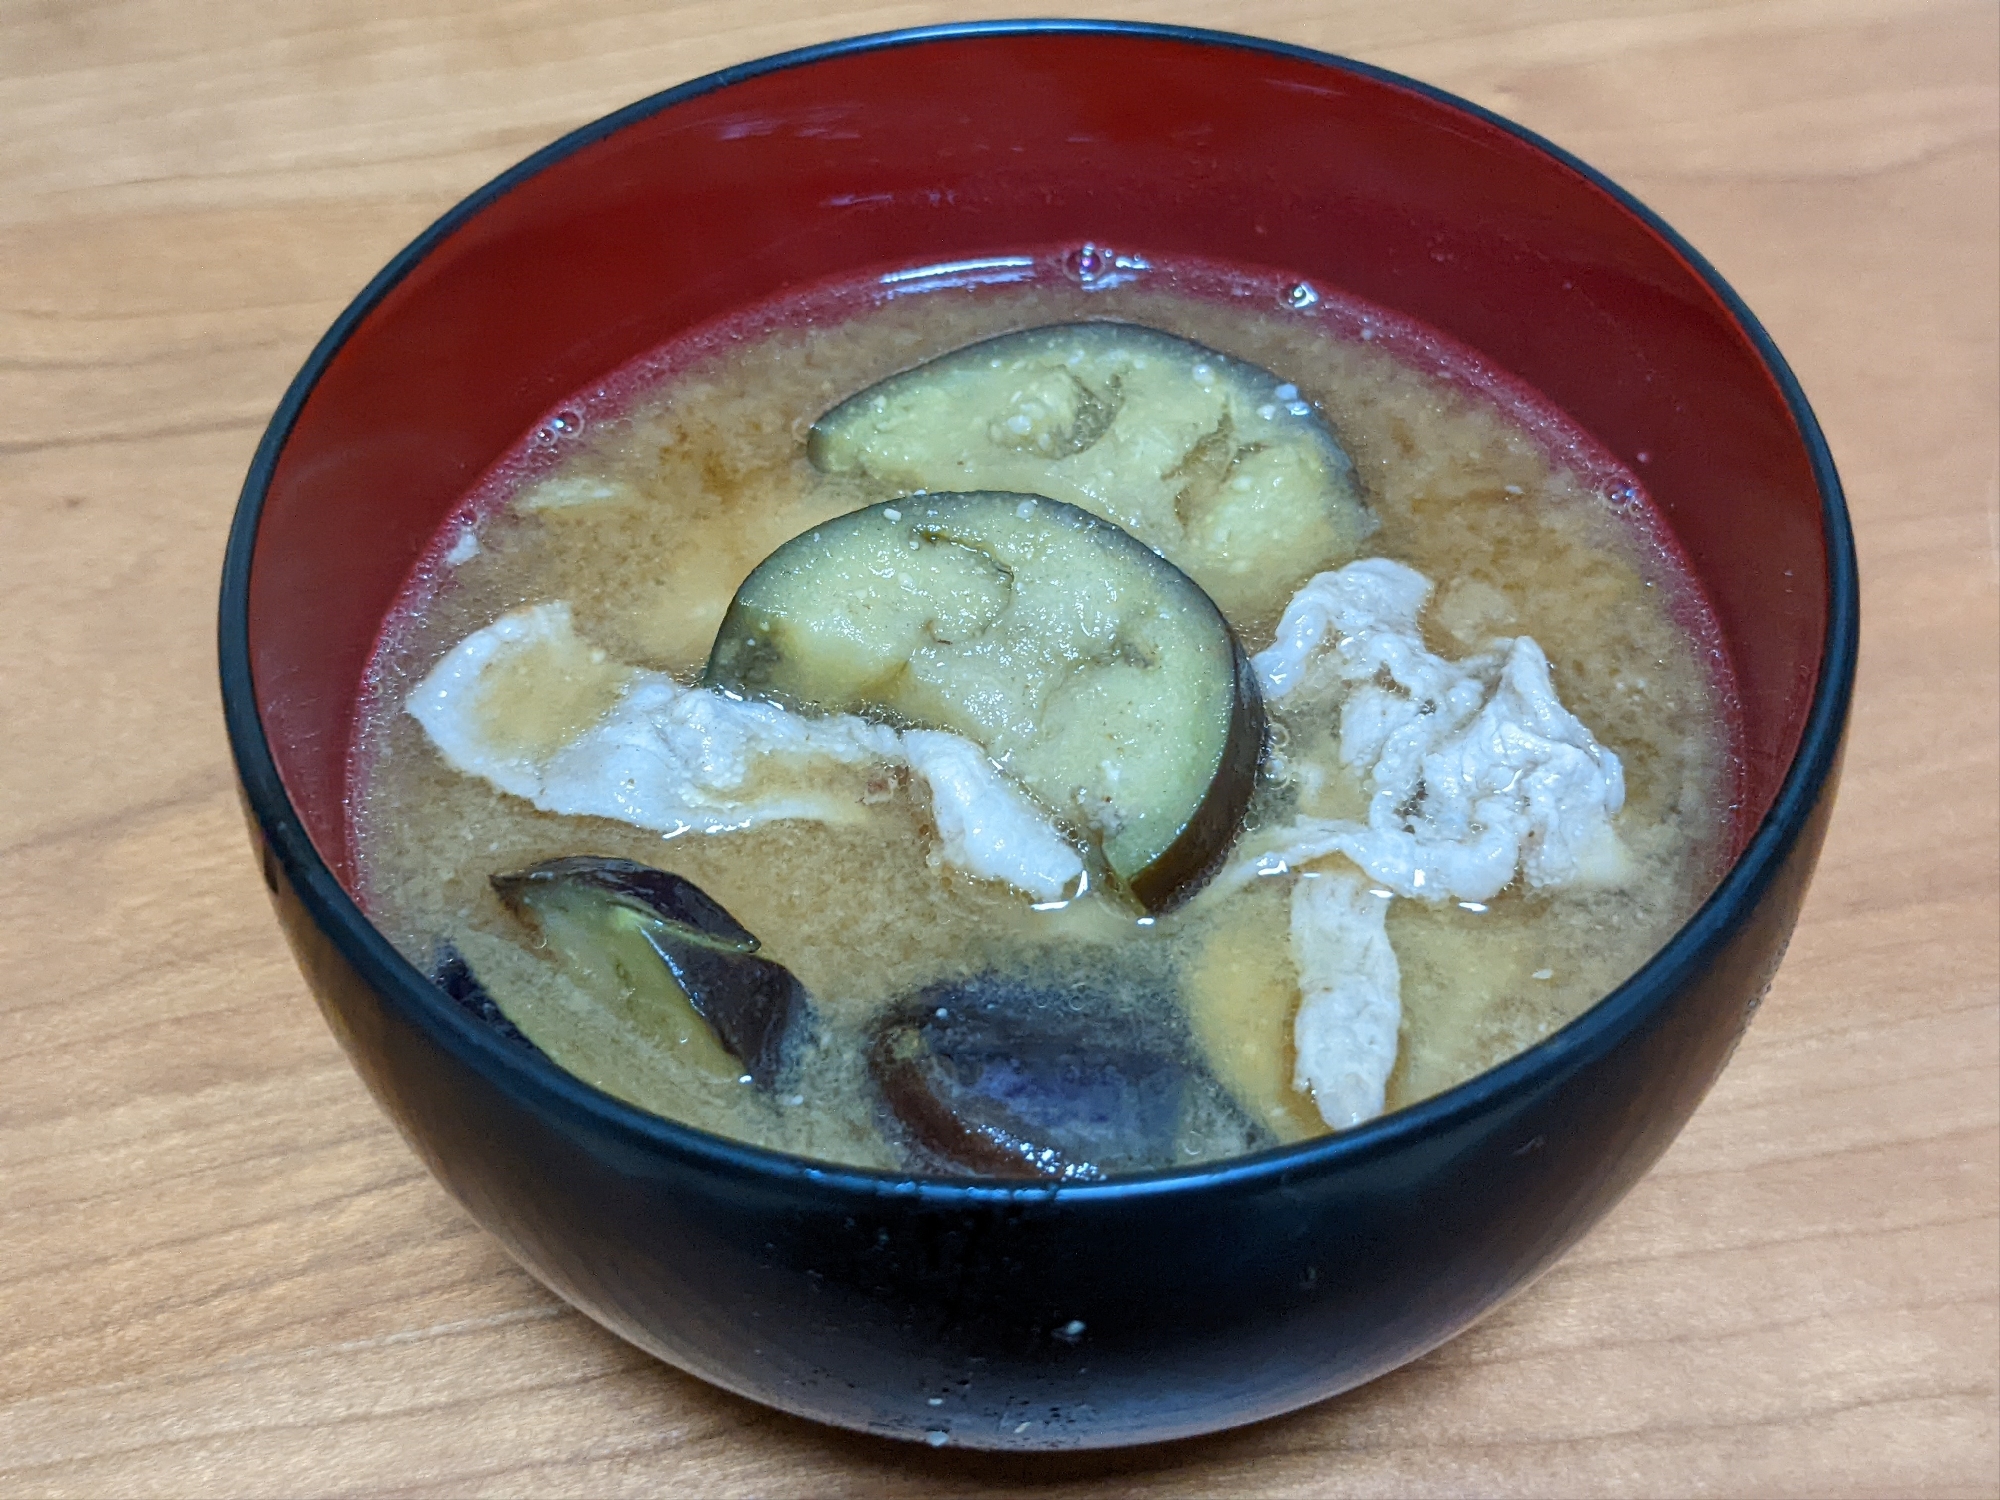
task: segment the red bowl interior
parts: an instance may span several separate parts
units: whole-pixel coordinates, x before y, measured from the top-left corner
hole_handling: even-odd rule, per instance
[[[936,38],[841,52],[678,91],[583,132],[470,201],[390,267],[345,319],[276,459],[255,540],[247,620],[257,703],[282,778],[319,852],[349,886],[344,790],[358,686],[382,621],[427,541],[489,466],[558,400],[671,337],[786,289],[884,262],[919,266],[1071,240],[1276,269],[1369,299],[1440,329],[1540,392],[1640,474],[1716,610],[1740,691],[1741,831],[1754,830],[1774,801],[1807,719],[1826,639],[1829,583],[1821,504],[1807,440],[1755,341],[1717,289],[1644,217],[1589,174],[1492,120],[1404,82],[1278,50],[1179,37],[1055,31]]]

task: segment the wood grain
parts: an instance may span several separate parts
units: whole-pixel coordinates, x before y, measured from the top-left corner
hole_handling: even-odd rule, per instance
[[[1047,1463],[908,1451],[772,1415],[639,1356],[550,1299],[456,1210],[374,1109],[318,1019],[278,938],[238,826],[214,688],[212,608],[222,536],[258,429],[313,339],[372,270],[454,199],[565,128],[713,67],[824,37],[951,18],[939,3],[456,0],[6,0],[0,7],[0,1268],[0,1491],[16,1495],[357,1493],[1050,1494],[1993,1494],[2000,1490],[2000,753],[1996,752],[2000,223],[1996,10],[1989,0],[1242,1],[1226,23],[1410,72],[1521,119],[1633,187],[1708,254],[1765,319],[1820,411],[1852,496],[1865,582],[1863,670],[1840,809],[1804,921],[1768,1003],[1721,1084],[1656,1172],[1543,1282],[1454,1344],[1355,1395],[1243,1432],[1163,1449]],[[1098,12],[1201,23],[1214,8],[1162,0]]]

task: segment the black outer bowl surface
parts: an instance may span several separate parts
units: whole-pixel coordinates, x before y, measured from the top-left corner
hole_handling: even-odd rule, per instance
[[[455,210],[371,284],[313,354],[274,418],[244,490],[225,565],[220,624],[224,704],[250,823],[280,920],[323,1011],[369,1086],[446,1188],[540,1280],[625,1339],[720,1386],[791,1412],[869,1432],[983,1448],[1100,1447],[1193,1435],[1278,1414],[1358,1385],[1435,1347],[1534,1278],[1606,1211],[1663,1152],[1720,1071],[1760,1001],[1792,930],[1830,811],[1855,661],[1857,598],[1852,549],[1838,483],[1813,417],[1783,361],[1735,295],[1664,224],[1578,162],[1474,107],[1358,64],[1241,38],[1155,27],[1031,23],[901,34],[796,53],[692,83],[571,136]],[[325,825],[289,793],[267,732],[274,687],[251,633],[254,554],[267,497],[301,413],[357,328],[444,238],[510,190],[632,123],[718,88],[788,68],[946,39],[1058,33],[1283,57],[1453,109],[1482,130],[1502,130],[1591,182],[1675,250],[1723,303],[1782,395],[1819,495],[1826,581],[1825,634],[1809,708],[1769,809],[1713,897],[1657,957],[1609,998],[1534,1049],[1443,1095],[1340,1137],[1207,1168],[1065,1188],[980,1186],[823,1167],[712,1137],[633,1110],[508,1045],[447,1002],[370,926],[307,831]]]

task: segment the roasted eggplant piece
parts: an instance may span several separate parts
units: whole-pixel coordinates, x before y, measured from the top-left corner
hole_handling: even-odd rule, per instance
[[[1083,1180],[1174,1164],[1191,1133],[1214,1139],[1219,1118],[1235,1133],[1227,1150],[1248,1149],[1262,1140],[1194,1059],[1185,1029],[1167,1004],[1121,1004],[1090,979],[1031,979],[990,974],[930,985],[877,1023],[868,1064],[895,1129],[920,1165],[936,1170],[1000,1177]]]
[[[878,383],[824,414],[811,430],[807,456],[823,472],[864,477],[897,493],[983,490],[1032,492],[1062,500],[1119,524],[1187,572],[1235,621],[1275,613],[1307,577],[1350,560],[1376,523],[1361,497],[1353,465],[1315,408],[1272,372],[1154,329],[1114,321],[1034,328],[973,344]]]
[[[1236,637],[1213,604],[1184,574],[1120,528],[1070,505],[1031,495],[976,493],[932,495],[871,507],[831,520],[777,549],[742,584],[718,633],[703,680],[712,688],[823,712],[864,712],[901,724],[949,730],[971,739],[1071,829],[1099,846],[1110,874],[1148,910],[1163,910],[1192,892],[1225,854],[1253,788],[1265,730],[1261,698]]]
[[[759,941],[707,894],[679,875],[618,858],[577,856],[555,859],[521,871],[491,876],[491,884],[509,910],[531,928],[580,981],[619,998],[638,997],[651,1008],[653,1022],[697,1065],[724,1077],[747,1074],[760,1089],[773,1087],[792,1043],[811,1026],[811,998],[787,968],[757,955]]]
[[[540,1054],[540,1049],[508,1018],[478,979],[461,953],[449,942],[442,942],[436,951],[430,980],[465,1011],[494,1030],[504,1039],[532,1053]]]

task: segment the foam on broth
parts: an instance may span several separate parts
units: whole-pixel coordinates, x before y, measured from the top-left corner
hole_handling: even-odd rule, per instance
[[[1257,1122],[1252,1130],[1220,1111],[1183,1134],[1180,1164],[1324,1131],[1308,1096],[1293,1090],[1287,882],[1263,879],[1140,926],[1090,902],[1040,913],[1011,888],[951,875],[930,865],[921,803],[887,793],[858,827],[794,822],[670,840],[614,822],[547,815],[445,765],[400,704],[450,646],[520,604],[568,600],[580,634],[620,660],[694,678],[737,585],[770,551],[813,524],[884,498],[865,483],[818,474],[804,459],[805,429],[824,410],[881,378],[983,337],[1046,323],[1111,317],[1161,328],[1272,369],[1317,403],[1354,461],[1381,526],[1364,550],[1412,565],[1439,586],[1423,620],[1431,649],[1457,659],[1497,636],[1531,634],[1547,652],[1563,702],[1624,762],[1628,800],[1618,822],[1638,869],[1623,891],[1507,892],[1485,904],[1393,902],[1387,928],[1402,968],[1403,1028],[1387,1106],[1397,1109],[1467,1079],[1567,1023],[1630,974],[1688,917],[1719,875],[1730,831],[1729,678],[1710,617],[1631,478],[1562,420],[1437,336],[1323,292],[1306,307],[1287,282],[1183,263],[1111,284],[1083,285],[1052,255],[992,286],[951,279],[851,282],[772,305],[664,348],[550,415],[444,529],[383,630],[353,751],[354,854],[371,917],[420,968],[450,940],[514,1020],[561,1064],[611,1094],[707,1129],[833,1162],[892,1168],[902,1163],[880,1133],[858,1037],[881,1008],[938,978],[1020,966],[1053,949],[1106,975],[1107,1004],[1183,1003],[1212,1068]],[[652,1041],[634,1016],[609,1013],[534,952],[488,886],[488,875],[579,852],[670,867],[719,899],[816,997],[822,1033],[775,1099],[688,1067]],[[1260,786],[1248,822],[1361,812],[1359,784],[1336,774],[1315,792]],[[1326,754],[1335,718],[1289,716],[1288,755]],[[1267,645],[1284,597],[1233,623],[1250,652]]]

